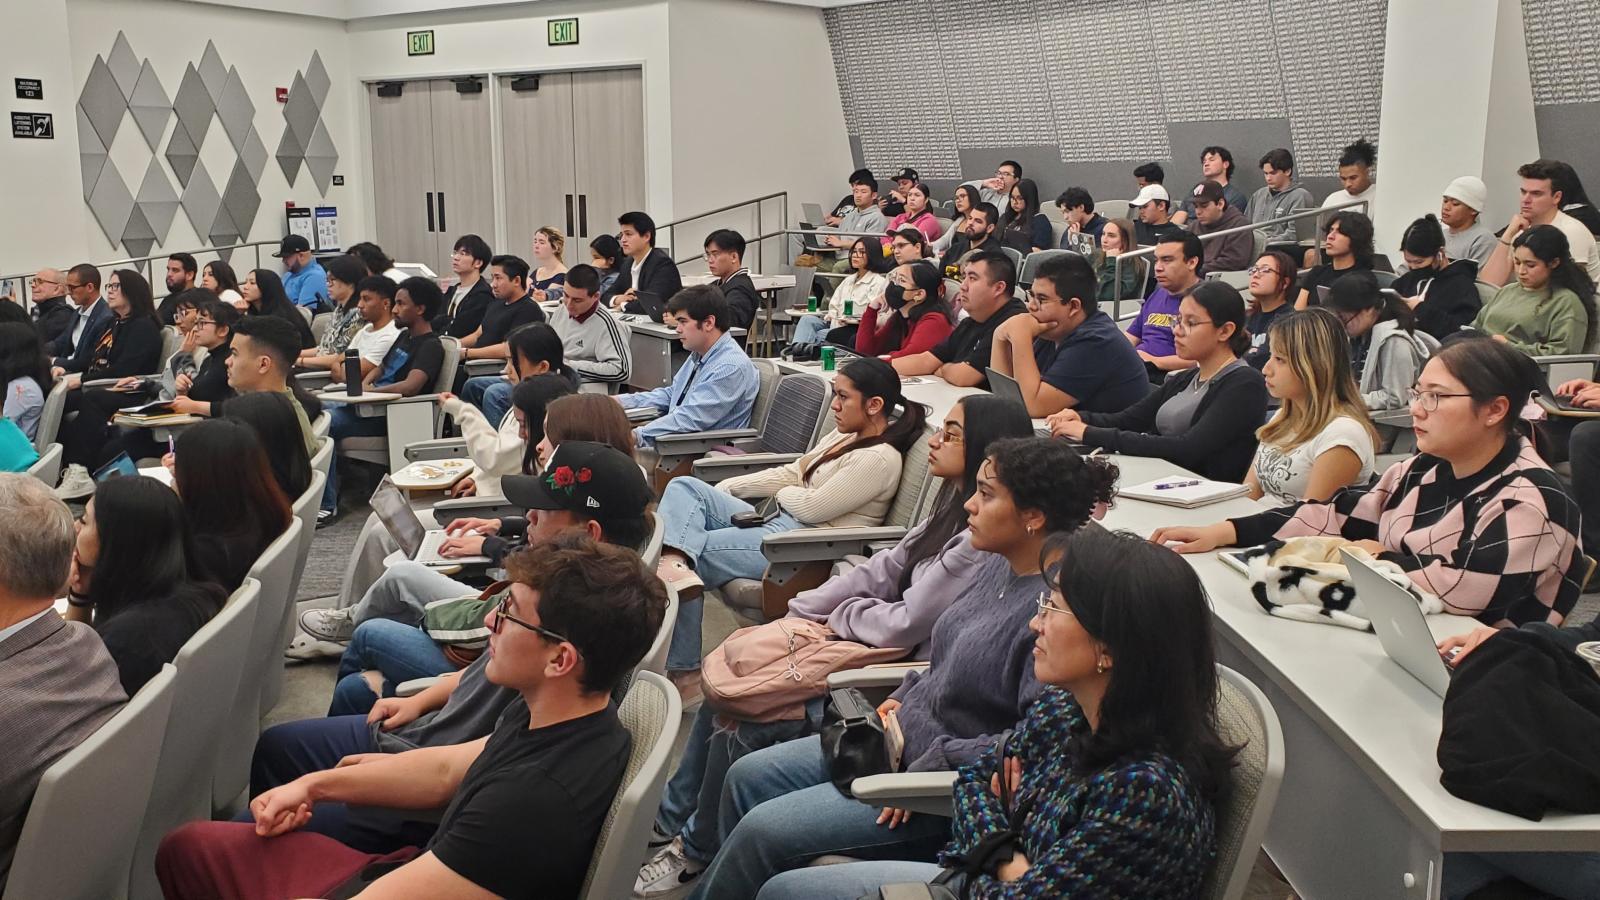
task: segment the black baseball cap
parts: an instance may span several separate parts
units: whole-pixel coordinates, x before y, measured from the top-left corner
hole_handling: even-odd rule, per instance
[[[1216,203],[1225,201],[1225,195],[1223,187],[1215,181],[1208,180],[1198,183],[1191,194],[1195,203]]]
[[[581,441],[566,441],[555,448],[543,472],[538,475],[517,475],[503,477],[501,485],[506,499],[516,506],[532,510],[565,510],[604,520],[641,515],[655,498],[637,463],[625,454],[606,444]]]
[[[914,169],[907,167],[899,171],[891,180],[896,181],[909,180],[913,182],[920,182],[921,180],[918,174]]]
[[[306,238],[298,234],[291,234],[284,237],[281,242],[279,251],[271,255],[276,258],[281,258],[293,254],[312,250]]]

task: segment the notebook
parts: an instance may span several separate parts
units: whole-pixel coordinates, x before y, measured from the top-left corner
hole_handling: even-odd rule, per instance
[[[1204,506],[1245,495],[1248,491],[1245,485],[1236,483],[1212,481],[1193,476],[1170,476],[1119,490],[1117,498],[1140,500],[1188,509]]]

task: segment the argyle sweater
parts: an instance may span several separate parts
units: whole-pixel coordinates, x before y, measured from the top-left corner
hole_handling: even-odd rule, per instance
[[[1046,688],[1008,742],[1008,754],[1021,760],[1022,782],[1013,800],[1013,811],[1023,810],[1018,849],[1029,862],[1029,871],[1011,883],[980,875],[972,885],[974,898],[1140,898],[1144,900],[1187,900],[1197,897],[1215,854],[1214,809],[1178,762],[1159,751],[1127,757],[1088,775],[1076,772],[1078,739],[1089,727],[1078,703],[1064,689]],[[955,815],[942,862],[949,863],[951,855],[969,852],[987,835],[1013,827],[999,799],[989,789],[1000,763],[992,746],[976,763],[961,768],[954,789]]]

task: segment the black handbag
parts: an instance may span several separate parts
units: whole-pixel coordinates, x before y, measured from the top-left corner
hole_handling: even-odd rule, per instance
[[[820,737],[823,759],[831,781],[843,796],[854,799],[850,785],[856,778],[888,773],[891,769],[884,728],[875,708],[857,688],[842,688],[829,691]]]

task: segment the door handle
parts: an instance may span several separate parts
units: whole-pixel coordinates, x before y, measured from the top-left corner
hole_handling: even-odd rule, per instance
[[[425,192],[425,203],[427,210],[428,225],[427,229],[430,234],[436,231],[435,224],[435,217],[433,203],[433,192]]]
[[[587,194],[579,194],[579,232],[582,237],[588,237],[587,216]]]
[[[437,193],[438,203],[439,231],[442,233],[446,231],[445,204],[445,193],[441,191]]]
[[[569,193],[565,195],[566,227],[566,234],[576,236],[574,229],[574,218],[573,195]]]

